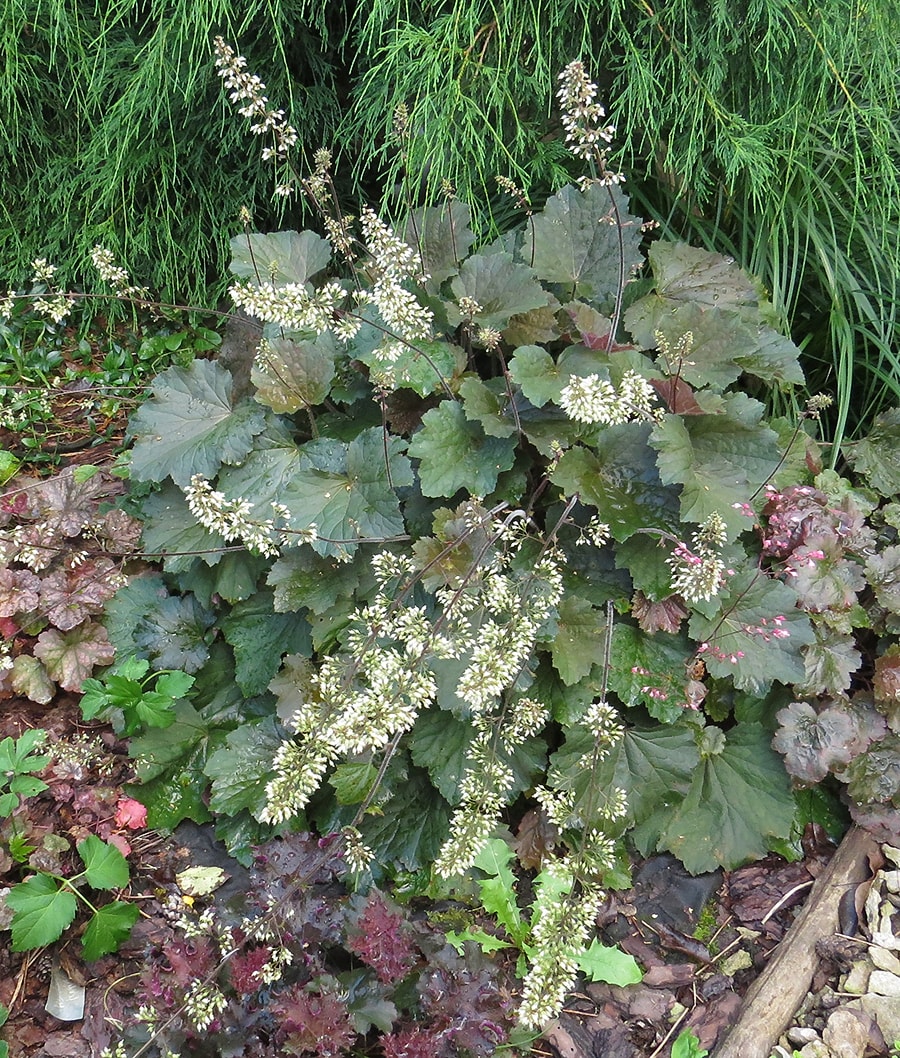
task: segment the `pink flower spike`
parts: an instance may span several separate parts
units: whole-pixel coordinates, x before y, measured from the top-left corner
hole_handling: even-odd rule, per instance
[[[122,798],[117,803],[117,810],[115,816],[115,822],[118,827],[125,827],[134,830],[146,827],[147,809],[143,804],[131,798]]]

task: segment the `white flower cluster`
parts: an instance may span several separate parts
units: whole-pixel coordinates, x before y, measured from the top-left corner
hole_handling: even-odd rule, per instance
[[[216,1017],[227,1005],[227,999],[219,989],[211,985],[205,984],[201,981],[195,981],[184,998],[184,1011],[197,1031],[202,1031],[208,1028]]]
[[[358,318],[344,313],[341,308],[347,296],[342,284],[332,279],[311,295],[304,284],[292,283],[279,284],[269,281],[258,283],[245,279],[232,285],[229,292],[234,304],[256,318],[293,330],[310,331],[319,334],[329,330],[345,341],[353,337],[358,330],[361,322]]]
[[[384,551],[371,563],[380,589],[377,598],[354,615],[354,623],[345,636],[343,650],[325,659],[316,673],[285,677],[296,683],[297,705],[289,722],[298,738],[282,745],[276,753],[273,779],[269,782],[262,820],[280,824],[302,809],[319,786],[328,768],[344,755],[378,752],[415,723],[416,717],[436,699],[437,685],[429,667],[435,659],[463,659],[466,665],[456,685],[456,696],[469,704],[478,735],[473,742],[462,787],[462,803],[452,824],[452,833],[439,862],[447,873],[456,873],[471,864],[494,825],[513,781],[510,771],[498,762],[497,749],[518,744],[545,723],[546,709],[529,698],[520,698],[509,707],[508,734],[501,694],[514,683],[527,664],[537,636],[550,617],[563,591],[558,555],[548,554],[523,573],[487,563],[457,586],[435,589],[436,612],[402,602],[416,573],[411,559]],[[359,838],[359,848],[347,854],[364,864],[368,853]]]
[[[667,562],[673,572],[671,583],[671,592],[682,596],[686,603],[706,601],[716,595],[732,571],[727,569],[719,553],[727,539],[727,527],[718,512],[713,512],[693,535],[691,548],[684,542],[678,542]]]
[[[192,475],[190,484],[183,490],[189,509],[200,525],[209,531],[221,535],[226,542],[238,540],[253,552],[268,557],[277,557],[280,553],[280,547],[300,543],[310,543],[318,537],[315,524],[298,531],[277,528],[274,519],[256,520],[249,518],[254,505],[243,499],[229,500],[200,474]],[[288,517],[289,512],[282,504],[272,503],[273,514],[283,523]]]
[[[539,888],[536,903],[537,919],[533,928],[532,939],[534,959],[524,982],[518,1015],[520,1023],[539,1032],[548,1020],[558,1015],[578,973],[578,956],[584,951],[600,907],[603,892],[593,887],[584,890],[576,898],[570,895],[561,897],[561,893],[573,887],[574,881],[566,864],[562,862],[545,868],[545,872],[558,873],[560,878]]]
[[[242,103],[237,112],[251,121],[250,131],[255,135],[272,134],[274,146],[263,148],[262,155],[263,161],[282,161],[286,159],[290,149],[298,141],[298,134],[295,128],[285,121],[285,111],[270,107],[265,85],[258,76],[250,74],[246,69],[246,59],[235,52],[219,35],[214,40],[215,64],[232,103]],[[278,189],[277,193],[290,193],[290,185],[282,185],[286,190]]]
[[[420,304],[414,293],[406,289],[403,283],[412,279],[422,282],[421,264],[415,250],[403,240],[367,206],[361,213],[360,219],[365,246],[370,258],[368,267],[373,279],[372,287],[356,295],[360,304],[370,301],[376,308],[390,332],[376,356],[386,364],[392,364],[410,343],[431,338],[434,312]],[[394,383],[389,369],[381,383],[389,386]]]
[[[341,831],[344,842],[344,856],[351,872],[359,874],[366,870],[374,859],[374,852],[364,843],[362,835],[358,828],[351,826],[347,826]]]
[[[582,422],[610,425],[654,418],[654,390],[648,381],[630,368],[624,373],[617,393],[612,383],[596,374],[585,376],[572,376],[560,395],[560,406],[571,419]]]
[[[561,86],[557,93],[562,113],[561,120],[566,133],[566,142],[572,154],[576,157],[596,162],[601,173],[593,182],[605,184],[621,183],[624,179],[623,174],[607,170],[607,149],[600,144],[610,145],[616,132],[614,125],[602,125],[607,113],[602,105],[596,101],[597,86],[589,80],[582,61],[574,60],[558,75]]]
[[[100,278],[114,287],[120,296],[128,298],[149,298],[149,291],[145,288],[132,285],[127,270],[116,264],[112,252],[107,248],[97,245],[91,251],[91,261]]]

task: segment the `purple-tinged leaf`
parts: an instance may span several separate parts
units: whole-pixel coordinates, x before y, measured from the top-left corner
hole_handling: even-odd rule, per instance
[[[849,762],[854,754],[849,745],[858,737],[859,729],[853,717],[837,703],[818,712],[809,702],[795,702],[778,712],[777,719],[780,726],[772,742],[772,747],[784,757],[788,772],[803,783],[811,784],[819,782],[831,771]]]
[[[0,617],[11,617],[17,614],[25,614],[36,609],[38,605],[41,580],[28,570],[14,570],[7,568],[0,568]]]
[[[49,675],[68,691],[80,691],[83,681],[89,677],[96,666],[110,664],[114,659],[115,653],[104,626],[87,621],[70,631],[60,632],[55,629],[48,629],[40,634],[34,648],[34,655],[43,661]]]
[[[46,576],[41,583],[41,602],[51,622],[62,631],[69,631],[84,621],[88,616],[101,612],[105,604],[115,593],[119,585],[116,567],[109,558],[87,559],[72,569],[60,569]]]

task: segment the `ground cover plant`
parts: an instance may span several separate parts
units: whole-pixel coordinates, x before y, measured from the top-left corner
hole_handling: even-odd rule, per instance
[[[249,393],[215,359],[168,367],[130,423],[128,514],[143,524],[142,549],[160,561],[102,602],[116,663],[100,680],[80,672],[84,717],[109,716],[130,741],[140,798],[154,827],[212,820],[232,853],[284,896],[300,900],[323,865],[361,891],[322,936],[301,942],[308,964],[291,972],[266,930],[290,931],[278,896],[227,937],[208,915],[175,983],[150,980],[139,1053],[173,1039],[191,1049],[240,1047],[353,1048],[362,1033],[389,1053],[490,1053],[516,1019],[535,1031],[558,1011],[578,969],[610,973],[590,935],[604,887],[627,884],[626,841],[643,853],[670,849],[694,872],[736,866],[773,848],[791,856],[807,821],[837,822],[836,781],[846,784],[851,810],[869,824],[896,835],[895,556],[898,416],[888,413],[868,438],[844,449],[853,481],[829,469],[814,432],[827,398],[813,397],[794,418],[770,418],[756,393],[802,385],[798,353],[760,287],[726,257],[648,236],[607,158],[613,133],[581,64],[573,62],[561,78],[560,113],[572,150],[591,172],[535,209],[511,181],[500,182],[523,221],[493,242],[478,244],[467,207],[447,187],[442,204],[410,210],[390,225],[364,206],[357,221],[335,208],[327,152],[298,183],[322,210],[325,232],[248,232],[232,241],[233,302],[262,322]],[[455,953],[431,926],[418,932],[371,885],[420,894],[473,894],[491,916],[454,928]],[[269,113],[263,90],[223,40],[217,58],[227,87],[254,123]],[[526,927],[503,857],[483,858],[512,824],[519,863],[541,869]],[[507,951],[500,924],[525,958],[520,1001],[507,1005],[496,976]],[[446,997],[473,988],[464,1034],[434,1016],[429,981]],[[379,931],[398,943],[396,964],[383,968],[358,939]],[[282,115],[268,125],[275,154],[289,164],[292,132]],[[401,110],[395,125],[401,153],[411,132]],[[322,843],[295,837],[314,825]],[[369,969],[342,967],[350,952]],[[503,1009],[478,1006],[489,993]]]
[[[162,570],[134,579],[106,606],[106,625],[119,657],[195,678],[161,724],[136,723],[130,749],[151,826],[216,818],[217,832],[240,860],[287,827],[340,833],[343,859],[360,887],[428,874],[460,882],[525,793],[537,804],[534,829],[518,845],[549,881],[537,889],[519,1020],[537,1029],[560,1008],[588,942],[602,887],[626,882],[623,835],[642,852],[671,849],[693,872],[735,866],[775,848],[789,853],[807,821],[835,815],[827,792],[798,798],[771,738],[806,708],[819,715],[825,694],[839,701],[859,734],[849,754],[873,781],[857,783],[833,753],[822,757],[874,822],[895,824],[889,699],[860,693],[861,650],[893,634],[892,595],[863,589],[879,567],[890,584],[893,511],[875,493],[896,423],[847,452],[872,492],[828,471],[812,433],[827,399],[814,397],[796,419],[769,419],[748,386],[800,386],[798,354],[758,285],[727,258],[680,243],[649,241],[608,163],[609,126],[580,63],[564,72],[559,103],[571,147],[593,173],[532,210],[520,189],[503,182],[524,221],[493,243],[477,246],[468,208],[448,190],[443,204],[414,210],[391,226],[364,207],[358,222],[333,208],[326,152],[301,184],[324,211],[328,241],[313,232],[248,233],[233,240],[233,300],[263,324],[247,397],[223,366],[204,359],[163,371],[130,424],[130,511],[144,524],[143,549],[161,560]],[[262,88],[222,40],[217,55],[226,86],[254,122],[267,112]],[[291,128],[279,117],[271,149],[288,160]],[[304,990],[323,1004],[329,988],[314,977]],[[396,120],[400,151],[410,132],[401,111]],[[228,1000],[206,992],[212,1020]]]

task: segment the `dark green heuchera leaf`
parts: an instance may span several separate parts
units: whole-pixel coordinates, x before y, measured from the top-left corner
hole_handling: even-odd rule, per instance
[[[548,295],[538,282],[533,271],[527,265],[516,263],[509,253],[474,254],[464,261],[457,276],[451,281],[451,288],[457,301],[463,297],[473,298],[481,308],[476,321],[482,326],[504,329],[511,316],[544,306],[548,303]],[[449,316],[451,324],[460,322],[463,316],[450,305]]]
[[[805,676],[802,648],[814,642],[814,634],[808,616],[796,608],[797,594],[787,585],[770,578],[758,570],[746,569],[729,578],[717,599],[719,606],[709,617],[695,611],[689,623],[690,636],[697,642],[708,645],[701,655],[712,675],[732,679],[737,688],[763,694],[775,680],[787,685],[802,682]],[[788,635],[772,635],[776,627]],[[776,626],[774,617],[785,619]]]
[[[424,397],[450,386],[450,381],[465,370],[466,356],[460,346],[444,340],[419,340],[408,345],[402,345],[395,358],[387,365],[391,382],[390,389],[409,389]],[[383,335],[379,332],[377,336],[379,341],[368,348],[360,348],[358,342],[354,350],[355,358],[372,368],[374,377],[381,378],[386,370],[385,361],[380,357],[378,348],[382,343]]]
[[[257,722],[241,725],[227,735],[224,745],[210,754],[204,765],[204,773],[211,781],[210,806],[214,812],[234,815],[246,808],[257,819],[266,804],[265,791],[266,783],[273,777],[272,764],[276,752],[284,739],[273,718],[265,718]]]
[[[643,705],[654,718],[666,723],[671,723],[677,720],[689,706],[685,694],[686,676],[685,663],[693,654],[686,636],[660,632],[650,636],[639,628],[619,622],[614,625],[613,636],[612,665],[609,676],[610,686],[626,706]]]
[[[390,806],[383,816],[367,816],[360,826],[365,841],[375,852],[379,863],[397,862],[410,871],[415,871],[433,863],[449,831],[450,809],[444,800],[436,795],[425,773],[417,769],[411,769],[409,776],[400,787],[392,791]]]
[[[409,461],[402,453],[404,441],[390,436],[386,445],[383,431],[378,427],[365,430],[348,443],[329,438],[312,441],[302,447],[302,465],[291,476],[279,500],[289,509],[288,523],[292,528],[303,529],[315,524],[319,537],[312,545],[320,555],[352,556],[363,539],[379,540],[403,533],[404,529],[396,488],[412,484],[413,479]]]
[[[253,504],[253,514],[261,519],[271,518],[271,505],[273,501],[281,502],[284,490],[302,464],[301,450],[295,442],[286,422],[269,413],[264,431],[254,438],[253,447],[239,465],[222,468],[216,486],[229,498],[241,497]]]
[[[188,702],[182,700],[175,705],[176,721],[166,729],[155,729],[130,741],[129,753],[136,762],[136,771],[140,784],[129,788],[129,794],[142,802],[148,809],[147,826],[171,829],[187,817],[200,824],[211,818],[204,798],[209,782],[203,770],[208,756],[226,737],[220,730],[213,737],[208,724]]]
[[[404,240],[419,252],[424,272],[428,277],[424,287],[429,293],[436,294],[445,280],[459,272],[459,261],[465,259],[475,239],[470,227],[471,211],[469,205],[456,199],[452,199],[440,206],[419,208],[411,213],[403,234]]]
[[[236,681],[245,695],[251,697],[263,693],[271,680],[280,668],[283,656],[288,653],[311,654],[312,648],[308,623],[299,613],[274,613],[273,608],[273,594],[264,590],[251,598],[234,606],[230,614],[221,621],[220,626],[226,640],[234,650],[236,669]]]
[[[843,445],[842,453],[852,467],[866,478],[869,485],[884,497],[892,497],[900,492],[900,408],[893,408],[877,417],[874,424],[866,437],[858,441]]]
[[[538,276],[546,281],[566,286],[570,294],[603,303],[612,300],[643,261],[640,251],[642,221],[628,212],[628,199],[617,186],[604,187],[592,184],[582,191],[571,185],[566,185],[547,201],[542,211],[534,216],[526,227],[524,241],[520,254],[523,260],[532,262]]]
[[[152,610],[140,620],[134,635],[135,645],[152,660],[155,668],[179,670],[191,673],[197,672],[208,657],[213,634],[211,630],[214,620],[214,615],[202,607],[193,595],[169,596],[157,600]]]
[[[286,553],[274,563],[265,582],[274,589],[274,607],[277,612],[287,613],[307,608],[315,614],[323,614],[339,600],[347,600],[348,612],[353,603],[354,593],[359,584],[361,575],[359,552],[352,562],[341,562],[333,558],[320,556],[310,548],[303,547]]]
[[[726,398],[720,415],[667,416],[651,433],[650,444],[659,451],[659,475],[664,482],[682,484],[681,514],[684,521],[702,523],[715,511],[720,515],[728,527],[729,539],[733,540],[747,528],[747,519],[732,505],[746,503],[775,470],[781,457],[775,432],[760,422],[765,409],[761,403],[741,393]]]
[[[140,504],[139,515],[143,523],[142,543],[147,555],[161,558],[165,570],[171,573],[182,573],[192,568],[198,559],[212,567],[221,560],[227,541],[219,534],[210,532],[199,524],[189,510],[183,491],[173,483],[167,483],[162,489],[147,496]]]
[[[602,661],[604,640],[607,625],[605,612],[594,608],[587,600],[572,594],[566,594],[558,606],[557,632],[550,646],[554,666],[565,684],[570,685],[577,683],[590,672],[595,663]]]
[[[251,449],[254,436],[263,430],[265,422],[264,410],[251,400],[232,407],[232,375],[217,362],[197,359],[186,368],[172,367],[157,377],[153,384],[150,398],[144,402],[129,422],[128,435],[136,441],[131,454],[131,476],[138,481],[161,481],[168,475],[180,486],[187,486],[195,473],[211,479],[223,463],[238,463]]]
[[[313,339],[297,337],[273,338],[264,342],[256,356],[250,378],[257,389],[254,399],[280,413],[292,413],[301,408],[314,406],[322,402],[328,394],[335,370],[335,360],[338,350],[337,342],[326,332]]]
[[[427,769],[431,781],[448,803],[453,805],[460,804],[459,785],[466,771],[466,755],[475,732],[473,726],[444,709],[430,708],[418,717],[409,742],[412,759],[419,766]],[[516,747],[511,754],[501,747],[498,754],[500,760],[513,771],[514,783],[509,794],[510,798],[534,785],[545,769],[546,747],[543,739],[535,737]]]
[[[410,738],[409,746],[413,761],[419,766],[427,769],[432,783],[449,804],[455,805],[460,802],[459,785],[465,771],[465,757],[472,735],[472,726],[446,710],[431,708],[418,717]]]
[[[376,879],[383,875],[383,865],[396,864],[409,871],[417,871],[432,864],[449,832],[450,807],[432,785],[425,771],[410,764],[407,755],[401,752],[390,762],[382,788],[384,798],[379,797],[380,814],[367,814],[359,825],[365,844],[373,850]],[[313,809],[317,827],[321,833],[332,832],[349,823],[357,809],[352,805],[340,806],[332,796],[324,797],[320,794],[320,803]]]
[[[408,451],[410,456],[421,461],[418,469],[423,495],[431,497],[452,497],[461,489],[466,489],[470,495],[487,496],[494,490],[500,472],[512,467],[516,442],[509,438],[486,437],[480,424],[467,421],[463,408],[457,402],[445,401],[425,414],[422,427],[411,440]]]
[[[568,497],[577,493],[582,503],[595,506],[602,521],[609,523],[614,539],[623,541],[640,529],[665,526],[670,522],[677,505],[676,493],[660,481],[653,453],[647,443],[650,432],[649,425],[635,423],[608,427],[601,432],[592,451],[585,448],[575,448],[565,452],[551,474],[551,479]]]
[[[255,593],[260,577],[270,564],[271,558],[241,550],[226,552],[213,567],[196,560],[189,570],[175,577],[180,591],[192,591],[204,607],[209,608],[221,600],[232,604],[246,599]]]
[[[147,613],[152,611],[159,602],[169,595],[163,577],[157,574],[134,576],[129,582],[121,587],[107,605],[104,617],[105,628],[118,656],[123,657],[131,656],[138,652],[135,637],[142,620]]]
[[[693,730],[682,725],[674,726],[626,729],[620,741],[613,746],[599,764],[594,777],[583,767],[585,756],[593,751],[594,739],[584,727],[569,728],[564,746],[551,756],[549,778],[554,786],[574,790],[579,798],[588,797],[588,789],[593,781],[599,791],[618,789],[625,791],[629,824],[641,823],[657,810],[678,802],[688,791],[694,769],[700,759]]]
[[[648,255],[653,274],[656,292],[634,305],[630,311],[639,318],[645,318],[650,303],[657,302],[666,311],[685,303],[696,303],[709,308],[730,308],[759,305],[759,289],[732,259],[682,242],[656,241],[650,247]],[[634,335],[645,348],[655,347],[651,330]],[[636,306],[644,306],[639,313]]]
[[[674,853],[691,873],[697,874],[714,870],[720,866],[731,869],[766,855],[769,839],[789,837],[795,811],[795,804],[783,763],[769,745],[770,734],[760,725],[740,724],[729,732],[720,751],[721,740],[710,741],[712,751],[702,759],[685,798],[672,813],[657,846]]]
[[[234,236],[230,242],[232,257],[230,271],[239,278],[283,285],[287,283],[307,284],[309,279],[328,265],[331,258],[331,248],[329,243],[311,231],[305,230],[299,233],[291,229],[267,234],[253,233]]]

